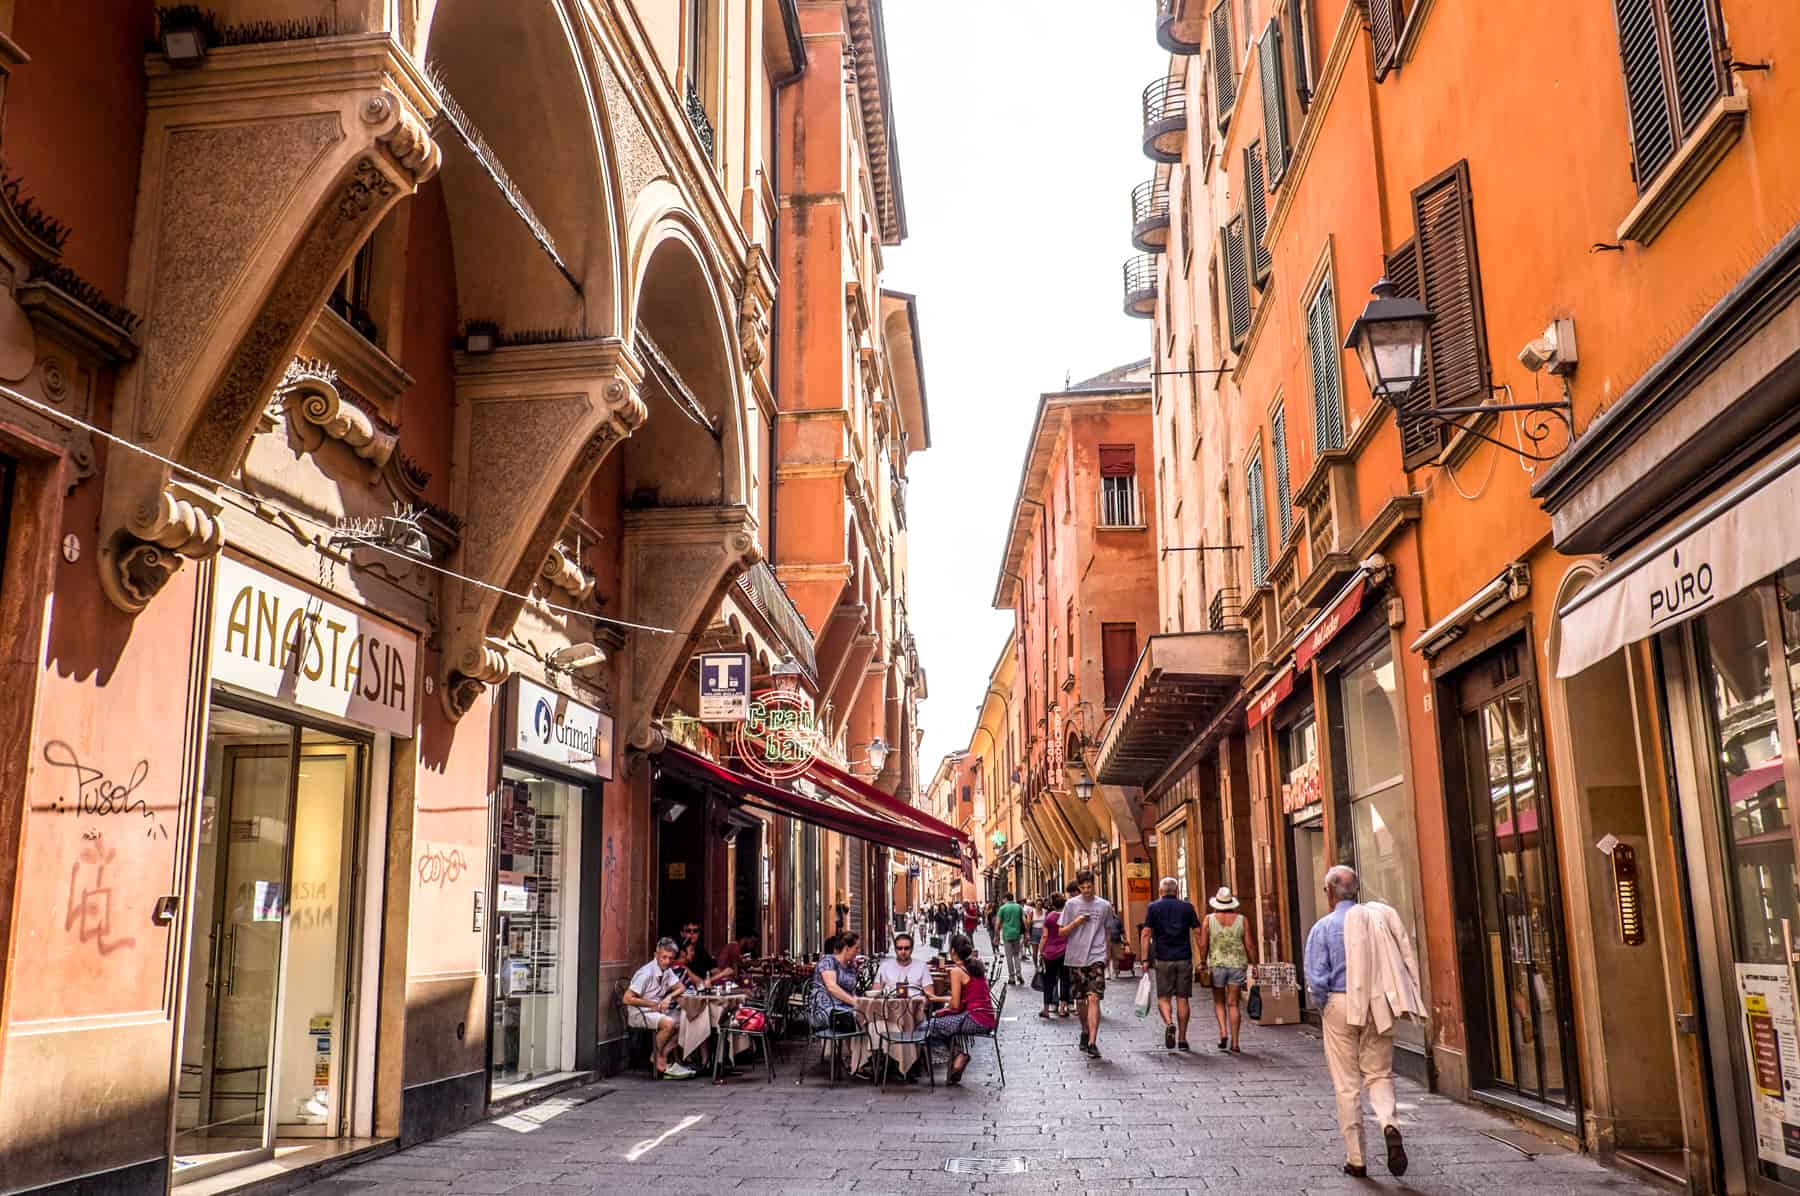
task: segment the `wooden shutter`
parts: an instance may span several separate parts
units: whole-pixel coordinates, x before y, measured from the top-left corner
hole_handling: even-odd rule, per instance
[[[1329,274],[1322,282],[1307,310],[1307,331],[1312,383],[1315,449],[1320,452],[1343,448],[1345,440],[1344,416],[1341,389],[1341,344],[1338,334],[1333,283]]]
[[[1442,424],[1426,420],[1399,421],[1404,469],[1413,470],[1436,460],[1447,442],[1446,430]],[[1421,300],[1415,241],[1409,240],[1397,248],[1386,258],[1386,275],[1397,296]],[[1429,383],[1422,383],[1409,398],[1396,405],[1398,411],[1409,411],[1429,404]],[[1429,338],[1426,364],[1429,371]]]
[[[1259,58],[1264,128],[1264,155],[1267,161],[1268,186],[1273,187],[1283,175],[1287,162],[1288,140],[1285,99],[1284,65],[1281,55],[1281,37],[1278,23],[1271,19],[1259,43]]]
[[[1270,251],[1264,243],[1267,231],[1267,203],[1263,157],[1258,143],[1253,143],[1244,150],[1244,179],[1248,245],[1250,258],[1252,279],[1259,288],[1266,282],[1272,265]]]
[[[1412,200],[1420,298],[1435,315],[1428,333],[1430,401],[1433,407],[1480,404],[1489,395],[1489,365],[1466,159],[1414,190]]]
[[[1680,129],[1684,137],[1691,132],[1715,100],[1726,91],[1727,83],[1711,12],[1711,0],[1663,0],[1666,12],[1673,85]]]
[[[1312,72],[1310,58],[1313,40],[1307,0],[1288,0],[1288,37],[1292,50],[1296,96],[1302,113],[1309,110],[1312,97]]]
[[[1285,408],[1278,404],[1271,415],[1271,434],[1278,520],[1281,534],[1281,543],[1285,545],[1291,530],[1293,507],[1285,422]]]
[[[1368,11],[1374,60],[1374,75],[1377,81],[1381,80],[1391,67],[1397,50],[1402,21],[1399,0],[1368,0]]]
[[[1230,0],[1222,0],[1213,10],[1211,20],[1213,79],[1216,97],[1218,126],[1222,131],[1227,123],[1236,98],[1236,52],[1232,41]]]
[[[1129,683],[1137,659],[1137,639],[1135,625],[1130,623],[1104,623],[1102,627],[1102,650],[1104,705],[1110,709],[1118,705]]]
[[[1200,73],[1199,110],[1200,114],[1199,129],[1200,168],[1204,174],[1210,163],[1213,140],[1213,124],[1210,98],[1211,92],[1211,85],[1208,66],[1204,61]]]
[[[1246,471],[1246,499],[1250,521],[1251,581],[1252,586],[1261,586],[1266,581],[1269,563],[1269,553],[1262,459],[1259,454],[1251,459]]]
[[[1641,192],[1675,153],[1676,137],[1664,82],[1655,0],[1614,0],[1631,128],[1634,176]]]
[[[1230,344],[1234,351],[1244,344],[1251,318],[1249,268],[1247,258],[1245,218],[1240,212],[1220,231],[1226,247],[1225,272],[1227,318]]]

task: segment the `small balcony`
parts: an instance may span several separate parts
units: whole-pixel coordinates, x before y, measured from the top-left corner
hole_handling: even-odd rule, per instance
[[[1168,246],[1170,207],[1167,180],[1153,178],[1137,185],[1132,192],[1132,211],[1133,223],[1131,240],[1134,247],[1145,253],[1154,254],[1164,252]]]
[[[1142,100],[1144,153],[1153,160],[1164,163],[1175,163],[1181,160],[1187,124],[1185,81],[1177,77],[1168,77],[1154,81],[1144,89]]]
[[[1235,587],[1221,587],[1213,592],[1208,609],[1208,630],[1219,631],[1243,629],[1243,620],[1241,615],[1242,603],[1240,591]]]
[[[1207,24],[1206,7],[1202,0],[1156,0],[1156,27],[1158,44],[1174,55],[1195,55],[1203,50]]]
[[[1127,315],[1139,318],[1153,318],[1157,307],[1158,285],[1155,257],[1143,253],[1128,259],[1123,265],[1123,309]]]

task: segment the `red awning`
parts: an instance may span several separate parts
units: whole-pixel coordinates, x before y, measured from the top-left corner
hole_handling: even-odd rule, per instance
[[[1293,690],[1295,679],[1295,669],[1291,663],[1247,704],[1246,725],[1253,728],[1270,715]]]
[[[1316,656],[1360,611],[1367,591],[1367,573],[1359,571],[1324,613],[1314,620],[1300,637],[1295,647],[1294,658],[1295,667],[1300,670],[1307,670]]]
[[[876,814],[910,824],[928,833],[950,837],[960,841],[967,837],[960,830],[939,820],[843,770],[816,758],[807,768],[806,773],[815,783],[855,803],[869,808]]]
[[[745,803],[852,837],[953,863],[963,859],[963,840],[954,832],[945,834],[878,814],[817,800],[725,767],[677,745],[669,743],[656,758],[657,763],[703,785],[714,785]]]

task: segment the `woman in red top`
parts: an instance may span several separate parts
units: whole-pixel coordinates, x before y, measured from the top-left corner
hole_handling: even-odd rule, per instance
[[[1058,893],[1051,896],[1048,903],[1048,911],[1043,920],[1044,934],[1041,950],[1041,969],[1045,982],[1043,990],[1043,1008],[1038,1016],[1048,1019],[1054,1013],[1065,1018],[1070,1016],[1072,1008],[1072,978],[1065,966],[1066,938],[1057,931],[1065,901],[1064,895]]]
[[[933,999],[946,1003],[926,1023],[927,1049],[937,1042],[947,1043],[959,1036],[978,1031],[992,1031],[996,1025],[996,1018],[984,965],[975,957],[972,941],[966,935],[954,935],[950,943],[952,965],[949,973],[951,990],[947,997]],[[957,1085],[971,1058],[966,1051],[959,1051],[952,1058],[946,1080],[948,1084]]]

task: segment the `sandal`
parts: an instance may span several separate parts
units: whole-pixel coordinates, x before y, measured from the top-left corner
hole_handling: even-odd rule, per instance
[[[967,1053],[956,1056],[953,1060],[946,1077],[946,1084],[951,1085],[959,1085],[962,1075],[970,1061],[970,1057]]]

